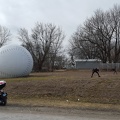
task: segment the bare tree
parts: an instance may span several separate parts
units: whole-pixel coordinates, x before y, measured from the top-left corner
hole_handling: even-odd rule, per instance
[[[0,47],[4,45],[9,41],[10,41],[10,36],[11,36],[10,32],[6,27],[0,26]]]
[[[34,60],[35,69],[39,70],[38,71],[42,70],[43,67],[47,67],[49,70],[51,64],[54,64],[55,59],[57,54],[58,54],[58,52],[61,47],[62,42],[64,38],[64,35],[62,31],[59,27],[56,26],[51,24],[47,24],[37,23],[35,27],[32,30],[31,36],[29,36],[27,30],[23,29],[22,28],[19,32],[19,37],[20,35],[19,39],[23,42],[23,45],[27,47],[30,52],[32,53]],[[53,63],[50,63],[51,59]]]
[[[89,19],[86,21],[84,29],[85,29],[86,35],[85,37],[86,39],[87,40],[93,44],[95,44],[97,46],[98,52],[97,50],[98,55],[98,59],[99,57],[103,62],[107,62],[107,61],[111,62],[111,55],[110,53],[113,48],[111,48],[112,41],[112,37],[114,33],[114,27],[110,25],[111,20],[110,16],[108,12],[105,13],[100,10],[98,10],[97,12],[96,10],[95,16],[94,16],[90,19]]]
[[[104,63],[108,62],[110,63],[114,61],[115,62],[119,61],[120,55],[120,31],[120,6],[114,6],[114,8],[109,11],[104,12],[101,10],[97,10],[94,15],[90,18],[86,20],[83,27],[79,26],[79,30],[78,28],[74,35],[73,37],[72,35],[72,42],[71,40],[72,45],[75,49],[79,50],[79,53],[82,53],[83,56],[89,58],[97,58],[101,59]]]
[[[79,26],[77,30],[72,36],[69,42],[71,47],[69,51],[69,55],[70,54],[72,50],[73,52],[73,56],[74,54],[75,58],[90,59],[95,58],[95,54],[94,56],[96,48],[93,46],[96,46],[90,43],[92,42],[89,42],[89,41],[85,39],[85,34],[86,34],[83,29],[82,26]]]
[[[120,60],[120,6],[115,5],[113,9],[112,8],[110,12],[111,14],[112,21],[111,24],[112,22],[111,26],[114,26],[114,35],[112,37],[113,43],[112,45],[114,48],[113,52],[112,50],[113,55],[112,53],[113,57],[113,62],[115,63],[120,61],[119,58]]]

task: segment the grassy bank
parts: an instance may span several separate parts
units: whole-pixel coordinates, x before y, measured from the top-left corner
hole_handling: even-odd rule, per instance
[[[8,104],[24,105],[37,106],[48,106],[69,107],[81,107],[85,106],[88,107],[90,106],[94,108],[97,107],[105,108],[112,107],[119,109],[120,99],[120,74],[114,74],[111,72],[100,72],[101,77],[99,77],[95,74],[93,78],[89,77],[91,76],[91,71],[87,70],[72,70],[70,71],[58,71],[54,72],[36,73],[31,73],[30,76],[21,78],[16,78],[4,79],[7,83],[7,87],[6,85],[5,90],[8,94]]]

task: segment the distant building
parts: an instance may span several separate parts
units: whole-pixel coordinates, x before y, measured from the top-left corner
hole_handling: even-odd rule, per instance
[[[98,69],[100,67],[100,63],[102,63],[101,60],[95,59],[77,59],[79,60],[75,60],[75,68],[78,69],[92,69],[97,67]]]

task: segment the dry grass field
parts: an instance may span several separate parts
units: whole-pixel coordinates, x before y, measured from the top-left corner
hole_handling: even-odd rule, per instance
[[[5,90],[8,94],[8,104],[21,105],[42,106],[47,106],[72,107],[87,106],[94,105],[98,107],[98,106],[102,106],[107,105],[119,107],[120,103],[120,73],[114,74],[113,72],[101,71],[100,72],[101,77],[98,77],[95,73],[92,79],[91,76],[91,70],[67,70],[65,71],[45,72],[35,73],[31,73],[30,76],[21,78],[16,78],[4,79],[7,83],[7,87],[6,85]]]

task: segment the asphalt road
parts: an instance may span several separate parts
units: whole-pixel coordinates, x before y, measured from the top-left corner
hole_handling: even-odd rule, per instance
[[[3,107],[0,107],[0,120],[120,120],[120,113],[116,111],[103,111],[93,110],[77,109],[67,109],[59,108],[43,107],[33,107],[35,108],[29,107],[18,107],[7,106]]]

